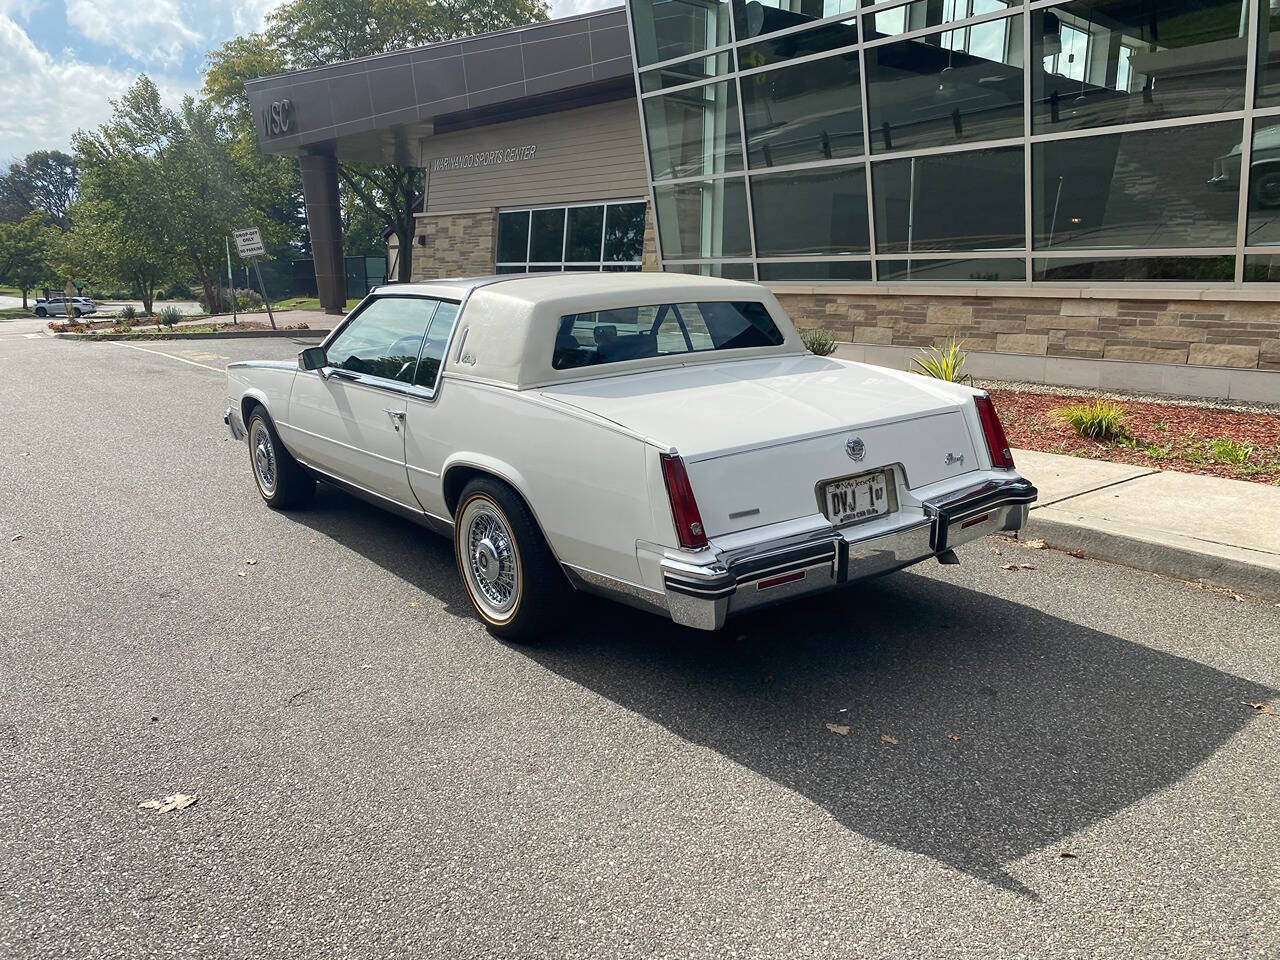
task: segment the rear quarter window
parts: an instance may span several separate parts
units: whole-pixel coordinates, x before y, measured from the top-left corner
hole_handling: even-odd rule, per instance
[[[769,347],[781,345],[785,338],[761,302],[700,301],[695,302],[654,304],[562,315],[557,331],[552,362],[553,369],[570,369],[630,360],[754,347]]]

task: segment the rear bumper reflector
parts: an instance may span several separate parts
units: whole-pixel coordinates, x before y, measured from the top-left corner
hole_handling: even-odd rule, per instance
[[[763,590],[804,579],[806,576],[806,570],[801,570],[794,572],[772,577],[758,581],[757,586],[757,590]]]

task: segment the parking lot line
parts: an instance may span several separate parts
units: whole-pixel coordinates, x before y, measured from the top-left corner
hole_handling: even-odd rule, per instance
[[[171,359],[208,370],[221,374],[226,372],[223,368],[215,367],[179,356],[160,351],[120,342],[116,341],[106,341],[114,346],[123,347],[153,354]]]

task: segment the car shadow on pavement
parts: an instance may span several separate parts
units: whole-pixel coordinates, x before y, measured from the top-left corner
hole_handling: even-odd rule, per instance
[[[1036,896],[1005,869],[1024,856],[1070,852],[1067,837],[1184,777],[1249,722],[1253,713],[1240,702],[1274,698],[1274,690],[1203,665],[997,597],[906,572],[731,621],[719,635],[699,632],[605,601],[584,596],[571,628],[540,646],[510,647],[564,677],[819,804],[845,827],[867,838],[924,856],[1027,897]],[[323,485],[315,507],[289,515],[442,601],[454,614],[471,616],[447,540]],[[830,731],[826,724],[849,727],[847,734]]]
[[[1061,857],[1070,835],[1181,779],[1251,720],[1243,701],[1269,698],[1274,692],[1249,681],[1006,600],[909,573],[903,573],[734,621],[718,636],[689,631],[600,601],[591,605],[591,630],[524,653],[544,666],[701,746],[705,746],[822,806],[845,827],[876,841],[919,854],[1025,896],[1037,896],[1004,869],[1029,854]]]

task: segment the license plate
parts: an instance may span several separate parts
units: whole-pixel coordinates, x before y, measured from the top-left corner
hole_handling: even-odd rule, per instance
[[[827,483],[823,491],[827,517],[834,525],[843,525],[868,519],[890,513],[891,507],[889,471],[883,470]]]

